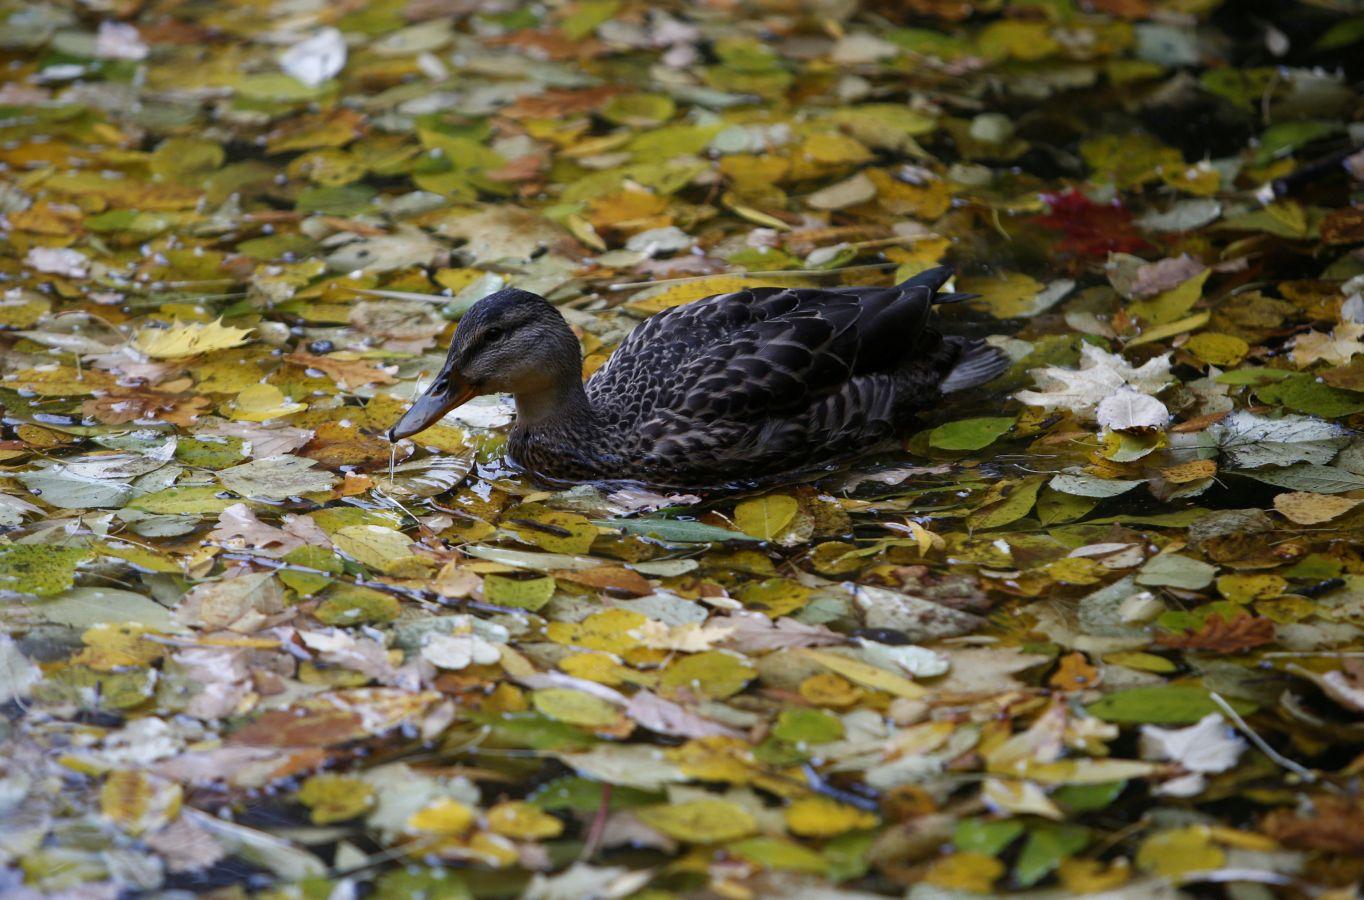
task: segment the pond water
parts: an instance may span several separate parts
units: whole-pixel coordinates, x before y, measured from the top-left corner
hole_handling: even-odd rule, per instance
[[[766,0],[697,2],[439,0],[0,3],[0,894],[19,896],[501,897],[1034,896],[1343,896],[1364,877],[1364,808],[1359,795],[1364,697],[1364,252],[1364,7],[1352,0]],[[578,335],[589,377],[642,321],[710,295],[758,288],[890,286],[940,264],[976,299],[940,308],[934,328],[989,341],[1011,365],[987,386],[925,401],[923,414],[860,459],[735,490],[663,490],[636,483],[544,484],[507,463],[508,404],[486,397],[396,445],[384,435],[440,368],[458,320],[483,296],[510,286],[548,297]]]

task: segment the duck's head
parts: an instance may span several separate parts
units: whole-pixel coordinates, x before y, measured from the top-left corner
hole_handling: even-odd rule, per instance
[[[452,410],[476,396],[491,393],[516,394],[519,408],[536,398],[551,397],[565,384],[580,385],[581,356],[579,343],[558,310],[539,295],[516,289],[504,289],[477,301],[460,320],[443,367],[426,390],[388,432],[389,440],[398,440],[426,429]]]

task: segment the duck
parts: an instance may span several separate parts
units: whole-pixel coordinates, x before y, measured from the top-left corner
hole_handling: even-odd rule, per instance
[[[517,412],[506,446],[512,464],[550,483],[625,482],[669,488],[757,485],[799,473],[831,468],[885,446],[950,394],[985,384],[1010,366],[1009,357],[983,340],[940,332],[933,307],[976,296],[942,291],[954,272],[945,266],[927,270],[893,286],[818,288],[749,287],[666,309],[641,322],[584,384],[580,342],[557,308],[538,294],[510,287],[480,299],[460,318],[442,369],[387,433],[391,442],[414,436],[477,395],[500,393],[513,395]]]

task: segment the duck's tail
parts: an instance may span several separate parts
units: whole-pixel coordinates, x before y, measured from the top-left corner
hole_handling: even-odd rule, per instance
[[[941,393],[947,393],[963,390],[989,382],[1009,368],[1011,364],[1010,358],[1000,350],[988,344],[984,340],[949,335],[944,341],[958,345],[959,351],[956,361],[939,386]]]
[[[954,269],[949,266],[941,266],[922,271],[896,286],[903,292],[917,288],[926,288],[930,290],[931,301],[934,305],[959,302],[981,296],[976,294],[966,293],[940,293],[941,288],[954,276]]]

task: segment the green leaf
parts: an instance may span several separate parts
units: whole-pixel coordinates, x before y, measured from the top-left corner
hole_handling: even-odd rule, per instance
[[[83,629],[102,623],[135,623],[160,632],[176,632],[186,630],[173,620],[170,609],[142,594],[120,589],[103,587],[82,587],[71,589],[49,600],[30,607],[45,621]]]
[[[1270,469],[1259,471],[1239,470],[1237,473],[1265,483],[1292,490],[1332,494],[1364,489],[1364,477],[1334,466],[1299,464],[1278,469]]]
[[[553,596],[556,589],[556,581],[550,577],[519,579],[493,574],[484,576],[483,587],[484,597],[488,602],[503,606],[523,609],[534,612],[544,607]]]
[[[1092,784],[1079,784],[1063,785],[1052,794],[1052,799],[1065,809],[1074,812],[1081,812],[1104,809],[1114,802],[1127,786],[1128,781],[1115,781]]]
[[[1196,685],[1153,685],[1134,688],[1110,694],[1088,705],[1087,711],[1106,721],[1122,724],[1147,724],[1166,725],[1195,723],[1212,712],[1221,712],[1221,708],[1211,699],[1209,691]],[[1227,698],[1230,706],[1242,715],[1255,711],[1256,704],[1237,698]]]
[[[1153,557],[1144,564],[1136,576],[1136,583],[1149,586],[1164,586],[1192,590],[1199,590],[1212,582],[1217,570],[1216,566],[1178,554],[1165,553]]]
[[[169,515],[219,514],[228,507],[240,501],[229,497],[222,497],[223,489],[217,486],[201,485],[190,485],[169,488],[139,497],[128,504],[127,508],[154,514]]]
[[[331,473],[316,468],[316,461],[302,457],[283,455],[255,460],[220,471],[217,476],[224,487],[246,498],[278,501],[308,493],[328,490],[338,480]]]
[[[827,866],[825,859],[814,851],[792,841],[773,837],[761,836],[737,841],[726,846],[727,853],[750,863],[771,869],[815,873],[823,873]]]
[[[1352,415],[1364,411],[1364,399],[1357,393],[1336,388],[1318,380],[1316,376],[1304,373],[1297,373],[1276,383],[1256,388],[1256,395],[1264,401],[1281,405],[1295,411],[1330,419]]]
[[[842,721],[835,716],[822,710],[806,708],[793,708],[782,711],[772,729],[772,734],[779,739],[793,743],[819,744],[837,740],[844,736],[844,727]]]
[[[1014,819],[989,820],[978,818],[967,818],[957,823],[953,833],[952,843],[958,852],[978,853],[989,856],[996,856],[1023,834],[1025,830],[1024,822]]]
[[[0,589],[43,597],[59,594],[73,587],[75,572],[79,564],[92,557],[93,551],[87,547],[60,547],[49,544],[25,544],[0,547]]]
[[[654,518],[636,518],[632,519],[617,519],[595,520],[593,524],[622,531],[627,533],[671,543],[706,543],[720,541],[754,541],[759,540],[744,533],[689,520]]]
[[[1044,477],[1031,477],[1015,484],[1005,498],[972,513],[968,520],[973,528],[986,529],[1001,527],[1021,519],[1030,512],[1044,483]]]
[[[1030,887],[1055,870],[1063,860],[1083,850],[1090,840],[1090,830],[1084,826],[1068,824],[1046,823],[1036,825],[1031,828],[1014,869],[1015,877],[1021,886]]]
[[[939,449],[957,451],[966,451],[984,449],[1010,430],[1017,417],[981,417],[961,420],[941,425],[931,430],[929,434],[929,445]]]

